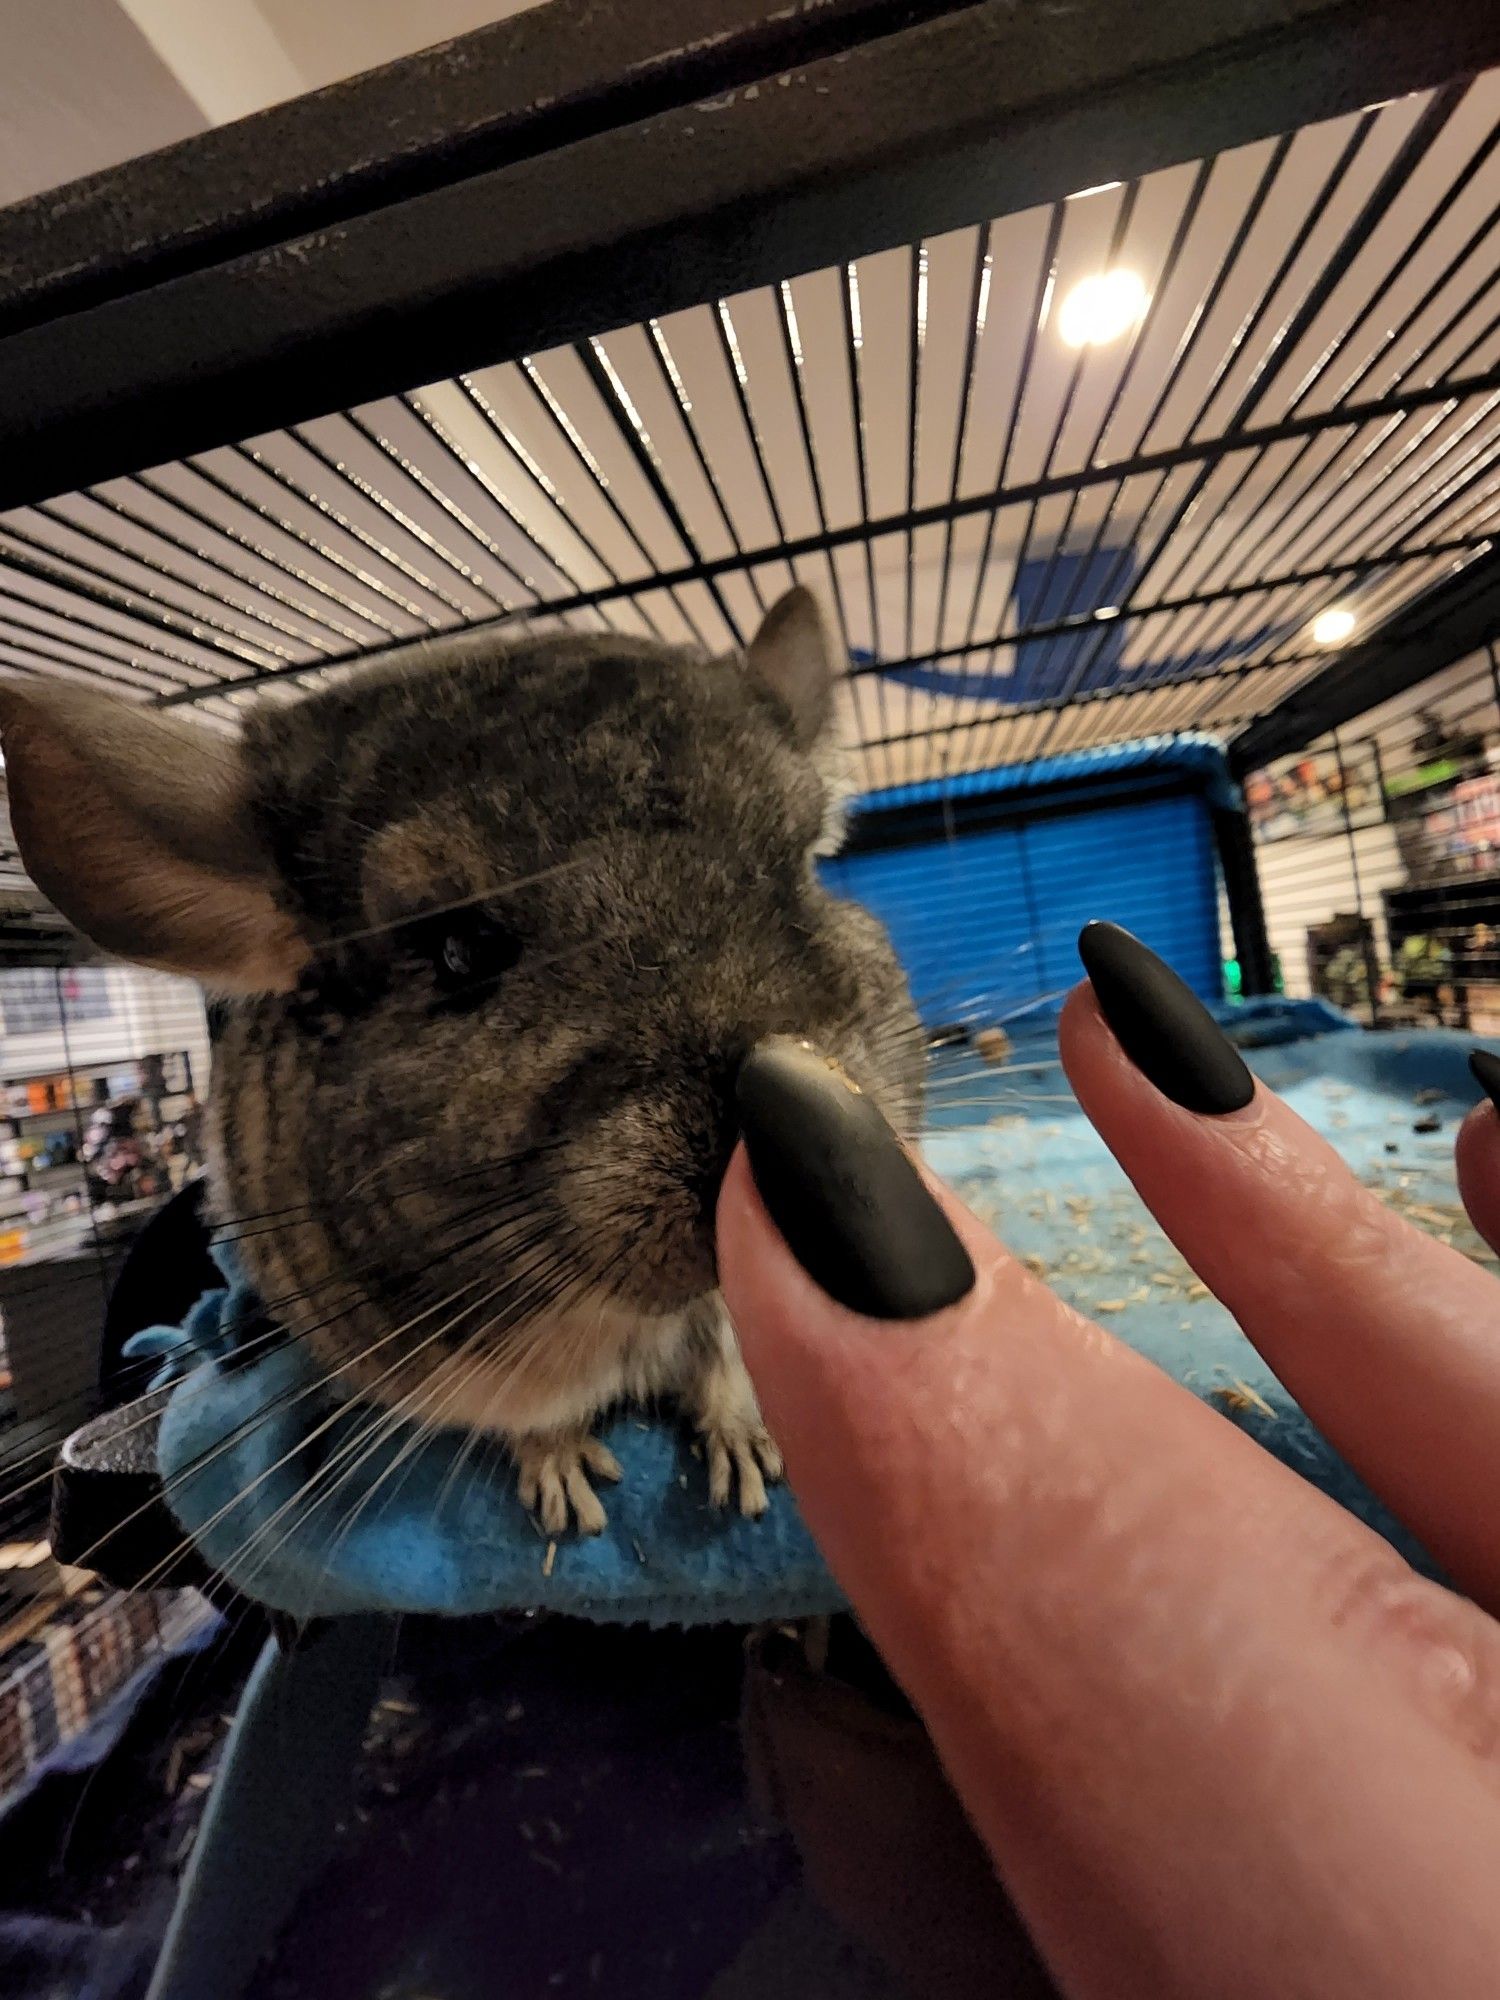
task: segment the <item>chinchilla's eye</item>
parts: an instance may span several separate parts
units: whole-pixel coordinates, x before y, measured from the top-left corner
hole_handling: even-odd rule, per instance
[[[427,935],[425,956],[430,957],[439,990],[447,1001],[463,1004],[480,1004],[521,957],[521,942],[512,930],[481,911],[454,913],[434,922]]]

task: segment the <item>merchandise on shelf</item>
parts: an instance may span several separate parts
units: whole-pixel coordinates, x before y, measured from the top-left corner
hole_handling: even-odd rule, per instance
[[[107,1218],[133,1202],[155,1200],[175,1190],[202,1164],[202,1107],[194,1091],[190,1060],[180,1052],[150,1055],[129,1064],[116,1063],[0,1081],[0,1087],[0,1261],[4,1265],[46,1252],[92,1207],[97,1218]]]

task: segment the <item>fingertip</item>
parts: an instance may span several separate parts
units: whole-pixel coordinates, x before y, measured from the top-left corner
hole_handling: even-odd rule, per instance
[[[721,1290],[748,1360],[762,1325],[766,1323],[765,1306],[776,1297],[787,1275],[784,1265],[791,1265],[790,1254],[767,1214],[756,1187],[743,1140],[737,1144],[720,1188],[716,1211],[716,1248]]]
[[[1500,1114],[1493,1103],[1486,1100],[1474,1105],[1461,1122],[1455,1146],[1500,1145]]]
[[[788,1332],[802,1342],[836,1329],[840,1338],[852,1335],[879,1344],[886,1329],[893,1335],[914,1327],[933,1333],[975,1310],[982,1310],[991,1292],[990,1273],[994,1265],[1015,1263],[1002,1244],[919,1159],[911,1162],[934,1205],[940,1210],[967,1259],[971,1282],[961,1297],[935,1311],[903,1319],[866,1316],[829,1295],[793,1253],[762,1198],[744,1142],[735,1149],[720,1189],[716,1217],[716,1238],[721,1289],[748,1356],[765,1338]]]
[[[792,1253],[762,1199],[744,1142],[737,1146],[720,1191],[716,1231],[720,1288],[746,1364],[777,1442],[796,1459],[804,1426],[821,1422],[819,1414],[856,1364],[847,1347],[852,1335],[855,1353],[882,1329],[843,1309],[809,1277]]]
[[[1500,1177],[1500,1114],[1491,1102],[1482,1101],[1470,1110],[1461,1122],[1455,1141],[1455,1160],[1461,1181],[1466,1173],[1481,1172],[1487,1180]]]
[[[1474,1079],[1485,1092],[1492,1105],[1500,1108],[1500,1055],[1482,1048],[1476,1048],[1470,1054],[1469,1067]]]
[[[876,1097],[854,1080],[838,1061],[804,1041],[772,1036],[753,1049],[739,1068],[735,1091],[741,1134],[758,1194],[777,1233],[821,1291],[856,1315],[879,1321],[907,1322],[935,1316],[964,1297],[975,1283],[972,1261],[916,1163],[887,1120]]]
[[[1085,979],[1072,989],[1065,1002],[1059,1022],[1059,1052],[1066,1075],[1086,1114],[1096,1124],[1115,1107],[1146,1096],[1166,1110],[1174,1110],[1127,1056],[1106,1020],[1091,982]]]
[[[1455,1144],[1455,1164],[1460,1197],[1472,1224],[1492,1249],[1500,1249],[1500,1113],[1488,1099],[1474,1106],[1462,1122]]]
[[[1118,1057],[1120,1052],[1103,1021],[1091,984],[1086,979],[1079,982],[1067,996],[1059,1019],[1058,1030],[1059,1054],[1065,1075],[1080,1101],[1087,1108],[1086,1094],[1096,1086],[1112,1055]]]
[[[727,1237],[737,1242],[745,1230],[770,1226],[756,1192],[745,1146],[742,1139],[735,1146],[719,1190],[716,1207],[716,1236],[722,1249]]]
[[[1059,1048],[1065,1070],[1069,1070],[1070,1055],[1082,1045],[1089,1032],[1091,1020],[1098,1020],[1098,1011],[1089,982],[1085,979],[1078,982],[1067,995],[1060,1014],[1058,1028]]]

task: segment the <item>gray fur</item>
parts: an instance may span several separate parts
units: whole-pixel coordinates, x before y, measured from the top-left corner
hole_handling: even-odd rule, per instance
[[[812,858],[832,818],[828,735],[806,742],[811,700],[789,701],[785,677],[623,638],[562,636],[500,644],[434,643],[416,663],[362,673],[301,701],[254,710],[242,744],[250,826],[273,865],[272,894],[312,952],[298,991],[234,1000],[215,1059],[214,1201],[272,1312],[312,1346],[341,1387],[407,1413],[499,1434],[518,1452],[525,1491],[549,1524],[600,1525],[586,1475],[610,1476],[588,1449],[587,1427],[617,1397],[673,1394],[706,1436],[716,1499],[736,1480],[749,1512],[778,1468],[715,1291],[713,1200],[732,1143],[731,1084],[742,1054],[768,1034],[803,1036],[828,1049],[905,1130],[920,1107],[921,1048],[905,980],[879,923],[820,886]],[[446,992],[437,973],[450,907],[461,950],[474,911],[505,927],[517,956],[494,982]]]

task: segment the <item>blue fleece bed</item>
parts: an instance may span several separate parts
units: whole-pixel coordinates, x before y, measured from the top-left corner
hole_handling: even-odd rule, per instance
[[[361,1415],[340,1410],[315,1389],[301,1345],[288,1343],[249,1363],[233,1358],[250,1302],[234,1282],[203,1299],[183,1327],[138,1335],[132,1349],[160,1356],[159,1382],[176,1381],[162,1426],[160,1456],[177,1515],[210,1560],[248,1594],[298,1617],[368,1610],[450,1613],[545,1608],[597,1620],[668,1624],[780,1620],[835,1611],[844,1602],[783,1486],[763,1521],[748,1522],[709,1507],[704,1467],[676,1425],[627,1412],[603,1432],[625,1475],[606,1495],[610,1523],[602,1536],[548,1541],[521,1508],[504,1455],[445,1432],[423,1443],[399,1428],[361,1459],[357,1479],[340,1480],[361,1453]],[[1056,1288],[1386,1535],[1423,1568],[1425,1559],[1295,1410],[1223,1309],[1196,1285],[1066,1091],[1052,1040],[1036,1035],[1005,1069],[973,1077],[968,1053],[938,1055],[928,1157],[1020,1255],[1038,1259]],[[1253,1067],[1397,1206],[1470,1253],[1487,1255],[1458,1209],[1451,1164],[1455,1128],[1477,1095],[1465,1065],[1469,1041],[1445,1032],[1369,1035],[1324,1010],[1276,1009],[1244,1010],[1235,1027]],[[963,1065],[963,1110],[942,1111],[944,1075]]]

